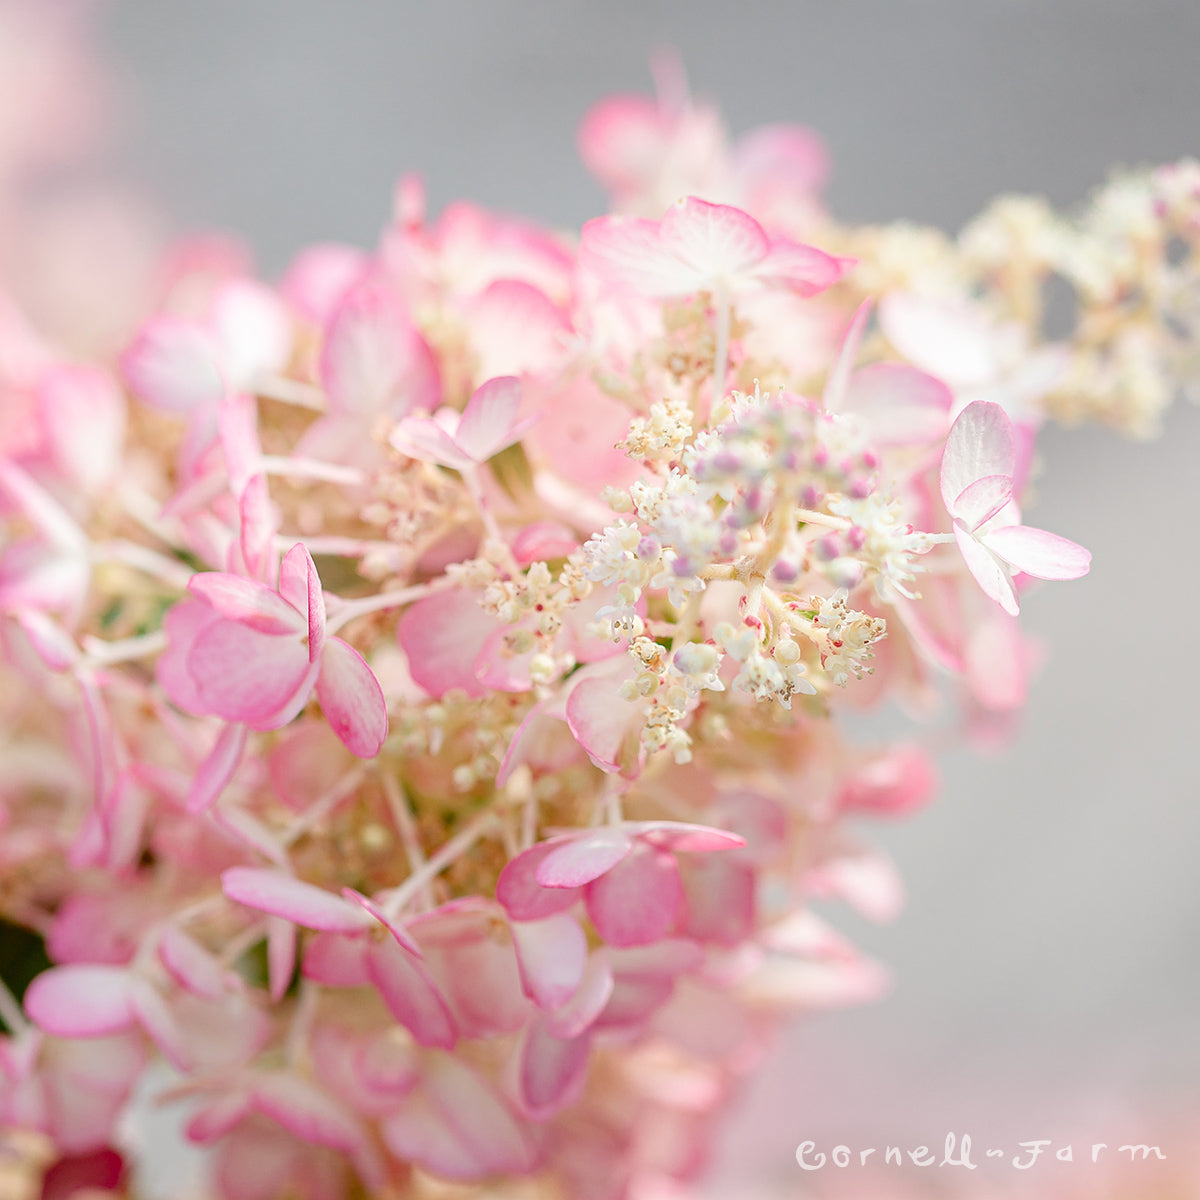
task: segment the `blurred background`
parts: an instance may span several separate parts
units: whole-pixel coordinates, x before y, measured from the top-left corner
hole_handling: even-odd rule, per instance
[[[722,106],[734,134],[765,122],[805,122],[824,135],[833,159],[830,209],[843,222],[910,220],[955,230],[1001,191],[1032,191],[1073,206],[1113,168],[1200,153],[1200,5],[1192,0],[753,0],[735,7],[702,0],[519,0],[409,0],[207,0],[202,4],[115,0],[99,10],[100,30],[120,73],[124,155],[179,229],[218,228],[246,236],[270,275],[307,241],[337,239],[372,245],[401,172],[422,171],[433,212],[460,196],[569,229],[602,210],[603,196],[576,159],[573,134],[588,106],[613,91],[650,91],[649,56],[662,45],[680,51],[695,93]],[[941,799],[914,820],[864,831],[894,854],[910,891],[906,911],[892,928],[872,929],[846,915],[839,923],[895,971],[895,993],[881,1006],[816,1018],[793,1030],[745,1097],[716,1154],[715,1197],[771,1180],[800,1192],[796,1143],[940,1145],[950,1129],[1001,1145],[1032,1137],[1170,1144],[1173,1115],[1200,1101],[1200,778],[1196,699],[1200,411],[1181,403],[1158,443],[1142,446],[1094,428],[1046,436],[1034,521],[1091,547],[1096,558],[1087,580],[1031,594],[1023,615],[1049,649],[1020,738],[1002,756],[946,755]]]

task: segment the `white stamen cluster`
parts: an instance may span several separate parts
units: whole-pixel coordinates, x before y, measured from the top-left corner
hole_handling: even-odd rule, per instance
[[[873,657],[870,647],[886,635],[886,620],[849,608],[846,591],[840,590],[830,597],[814,597],[810,602],[815,613],[813,625],[821,651],[822,668],[838,687],[845,687],[851,677],[859,678],[874,671],[866,662]]]
[[[847,552],[863,572],[874,575],[877,595],[886,602],[894,599],[896,593],[911,600],[919,596],[911,587],[921,566],[917,559],[932,548],[933,543],[928,534],[917,531],[904,519],[900,502],[873,494],[861,499],[845,496],[831,497],[826,504],[830,512],[851,522],[851,526],[844,536]],[[830,572],[830,578],[841,587],[858,580],[839,579]]]

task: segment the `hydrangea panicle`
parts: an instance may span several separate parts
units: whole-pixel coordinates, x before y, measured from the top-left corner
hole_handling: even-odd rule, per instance
[[[895,868],[847,826],[862,817],[904,817],[930,801],[937,777],[923,738],[859,745],[843,715],[895,697],[920,713],[944,694],[968,740],[984,745],[1014,724],[1036,660],[1016,618],[1025,577],[1079,579],[1088,551],[1019,517],[1038,428],[1077,395],[1086,410],[1138,429],[1155,415],[1136,381],[1178,375],[1199,308],[1186,270],[1121,251],[1135,223],[1153,246],[1196,233],[1196,167],[1141,179],[1070,227],[1025,204],[991,211],[957,243],[915,231],[838,229],[821,212],[824,151],[808,130],[772,126],[729,145],[718,118],[666,71],[658,100],[619,96],[592,111],[580,136],[585,159],[614,194],[614,212],[586,223],[577,240],[461,202],[430,218],[419,180],[405,176],[377,251],[327,244],[303,250],[278,286],[252,279],[245,252],[211,238],[166,249],[158,295],[144,294],[119,346],[88,356],[24,312],[0,265],[0,659],[6,732],[0,738],[0,917],[43,934],[50,961],[18,1002],[0,985],[0,1133],[37,1136],[63,1179],[83,1157],[120,1152],[138,1193],[152,1096],[164,1087],[177,1138],[196,1145],[213,1200],[304,1196],[561,1195],[627,1200],[697,1173],[717,1114],[784,1016],[879,998],[887,975],[809,906],[822,897],[889,921],[904,897]],[[1039,283],[1058,271],[1080,291],[1090,334],[1048,345],[1029,294],[992,266],[1017,245]],[[1126,315],[1119,296],[1156,298]]]

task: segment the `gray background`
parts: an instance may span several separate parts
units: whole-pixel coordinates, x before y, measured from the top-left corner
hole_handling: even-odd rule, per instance
[[[648,54],[665,43],[681,50],[696,93],[719,101],[735,133],[766,121],[804,121],[825,135],[834,161],[831,208],[848,221],[908,219],[956,228],[1001,190],[1035,190],[1072,205],[1115,164],[1153,162],[1200,150],[1200,3],[1141,0],[795,0],[791,3],[628,3],[333,0],[113,0],[102,31],[125,72],[129,132],[124,150],[184,228],[213,227],[244,232],[270,273],[305,241],[336,238],[372,245],[400,171],[422,170],[433,210],[460,196],[569,227],[600,211],[603,197],[576,161],[573,132],[590,103],[614,90],[649,90]],[[886,1005],[819,1018],[794,1031],[746,1098],[718,1154],[718,1196],[737,1180],[798,1177],[790,1155],[802,1136],[870,1145],[911,1136],[939,1144],[947,1129],[974,1129],[977,1138],[1047,1137],[1069,1128],[1096,1141],[1131,1128],[1124,1110],[1149,1109],[1148,1134],[1166,1138],[1169,1112],[1200,1099],[1200,920],[1195,869],[1200,838],[1196,703],[1200,412],[1181,405],[1161,442],[1144,447],[1096,430],[1048,435],[1035,521],[1090,546],[1096,562],[1087,581],[1043,589],[1026,606],[1027,627],[1052,647],[1018,745],[997,760],[956,753],[944,760],[945,790],[935,807],[906,824],[867,831],[893,850],[911,895],[900,923],[883,931],[843,922],[896,971],[896,991]]]

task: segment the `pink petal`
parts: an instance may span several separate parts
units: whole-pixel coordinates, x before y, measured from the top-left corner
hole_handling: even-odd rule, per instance
[[[508,648],[506,638],[516,629],[533,630],[533,619],[526,619],[514,627],[503,627],[498,629],[489,637],[476,662],[476,678],[488,689],[497,691],[522,692],[532,689],[531,665],[537,650],[536,646],[521,654],[514,654]]]
[[[453,911],[454,901],[413,922],[413,933],[419,937],[428,971],[448,1004],[461,1038],[473,1039],[514,1033],[527,1022],[531,1004],[524,993],[512,942],[496,935],[496,907],[489,902],[473,912],[460,900],[458,911]]]
[[[698,940],[728,946],[738,945],[753,935],[757,911],[756,900],[756,872],[750,864],[721,857],[705,857],[688,860],[680,866],[685,901],[680,933]]]
[[[243,393],[231,393],[222,397],[217,406],[217,428],[222,452],[229,475],[230,489],[235,495],[240,494],[252,475],[259,471],[262,451],[258,433],[257,405],[253,397]]]
[[[352,286],[361,279],[368,265],[367,256],[357,247],[335,243],[312,245],[300,251],[292,261],[280,283],[280,293],[303,319],[315,325],[324,324]]]
[[[287,853],[274,832],[248,808],[233,805],[212,810],[213,822],[246,848],[265,858],[281,871],[287,867]]]
[[[369,898],[351,888],[343,888],[342,895],[348,901],[362,908],[391,933],[398,943],[411,954],[421,958],[421,950],[406,929],[390,918],[379,905]]]
[[[632,838],[622,827],[604,827],[579,835],[572,835],[561,840],[542,860],[535,870],[536,881],[541,887],[564,888],[576,888],[588,883],[602,875],[628,856],[634,845]]]
[[[126,1171],[126,1162],[116,1150],[106,1147],[80,1154],[58,1157],[43,1173],[39,1190],[39,1200],[70,1200],[78,1196],[103,1197],[118,1194]],[[66,1149],[59,1143],[58,1150]]]
[[[82,552],[63,551],[47,544],[38,538],[11,540],[0,555],[0,606],[11,613],[18,610],[63,613],[69,620],[73,620],[89,590],[91,566]]]
[[[231,721],[241,721],[256,729],[278,728],[295,714],[279,719],[279,713],[311,693],[310,670],[306,645],[300,637],[274,636],[259,633],[241,623],[223,619],[204,628],[196,635],[185,665],[205,710]]]
[[[855,371],[849,381],[842,411],[854,414],[867,423],[869,440],[876,446],[904,446],[934,443],[946,436],[953,396],[949,388],[937,378],[907,365],[895,363],[875,363]]]
[[[1009,570],[1003,562],[957,519],[954,525],[954,533],[958,547],[968,568],[985,594],[998,603],[1005,611],[1014,616],[1019,613],[1019,603]]]
[[[476,461],[471,455],[462,449],[442,425],[431,418],[406,417],[395,426],[388,438],[389,443],[394,449],[410,458],[444,466],[457,470],[465,470],[475,465]]]
[[[271,916],[267,923],[267,955],[268,993],[273,1002],[280,1003],[292,981],[296,966],[297,933],[296,926],[285,917]]]
[[[29,1018],[46,1032],[63,1037],[94,1037],[122,1032],[133,1026],[137,1020],[131,1001],[130,975],[125,968],[104,965],[74,964],[49,969],[36,976],[25,993],[24,1006]]]
[[[214,1141],[225,1136],[244,1120],[250,1110],[250,1095],[236,1091],[220,1097],[197,1112],[188,1123],[185,1130],[187,1138],[192,1142],[204,1144]]]
[[[357,1124],[345,1112],[342,1106],[326,1093],[294,1072],[274,1072],[260,1075],[255,1081],[252,1091],[256,1107],[283,1126],[303,1142],[329,1146],[339,1150],[352,1151],[357,1147],[363,1136]]]
[[[0,457],[0,490],[6,493],[48,540],[59,550],[82,553],[87,547],[87,539],[74,518],[39,484],[27,472],[12,462]]]
[[[604,941],[613,946],[634,946],[651,944],[666,936],[674,925],[683,897],[678,868],[671,854],[640,845],[621,862],[588,885],[585,892],[587,909],[593,924]]]
[[[496,777],[496,787],[503,787],[517,766],[526,762],[539,769],[558,770],[574,761],[582,761],[582,752],[562,719],[549,714],[541,704],[531,709],[512,736]]]
[[[540,886],[535,873],[545,857],[562,845],[565,839],[555,839],[534,846],[519,854],[508,862],[501,872],[496,884],[496,899],[514,921],[534,921],[560,913],[571,907],[579,897],[579,890],[562,887],[552,888]]]
[[[812,869],[806,882],[814,895],[836,896],[844,900],[869,919],[881,923],[890,922],[898,915],[903,905],[904,893],[898,872],[891,860],[877,852],[865,852],[836,858]]]
[[[380,1100],[381,1106],[377,1115],[382,1115],[394,1105],[396,1099],[408,1093],[419,1080],[420,1068],[420,1053],[410,1042],[402,1041],[392,1036],[390,1029],[386,1029],[360,1046],[350,1065],[352,1073],[346,1083],[361,1103],[363,1090]]]
[[[268,287],[252,279],[236,278],[222,283],[212,300],[208,317],[220,344],[223,364],[232,388],[252,392],[261,373],[281,371],[287,365],[292,345],[292,327],[286,308],[276,294]]]
[[[937,773],[928,754],[917,745],[894,747],[866,762],[847,777],[839,792],[838,805],[843,811],[868,813],[883,816],[906,815],[926,805],[935,795],[938,785]]]
[[[580,680],[572,689],[566,705],[566,717],[570,731],[595,765],[607,773],[635,774],[641,758],[638,733],[644,721],[642,707],[621,697],[617,689],[623,677],[612,672]],[[623,668],[629,661],[624,655],[619,665]],[[633,671],[631,664],[624,673]]]
[[[522,381],[526,404],[541,417],[526,433],[522,445],[535,463],[549,468],[551,472],[562,471],[563,464],[570,463],[569,478],[576,488],[593,494],[609,483],[616,486],[630,482],[638,473],[640,467],[614,446],[628,434],[629,410],[622,402],[604,393],[586,372],[572,378],[555,375],[551,381],[532,379]],[[556,513],[549,513],[576,530],[586,524],[586,532],[592,531],[591,516],[574,501],[559,504]]]
[[[571,604],[564,613],[560,645],[570,650],[578,662],[585,663],[595,662],[625,654],[625,646],[608,636],[595,634],[591,628],[597,620],[596,614],[600,608],[617,603],[617,589],[613,586],[594,585],[590,594],[581,601]],[[635,611],[644,617],[646,611],[644,597],[635,606]]]
[[[278,511],[271,503],[266,476],[258,472],[249,479],[239,498],[238,508],[240,529],[239,542],[243,563],[248,574],[256,579],[264,577],[269,563],[274,561],[273,539],[278,531]]]
[[[999,512],[1013,497],[1013,478],[1009,475],[989,475],[976,480],[957,497],[951,510],[971,531],[975,531]]]
[[[200,695],[188,666],[188,659],[197,638],[205,631],[223,620],[208,604],[197,600],[185,599],[172,607],[165,616],[164,629],[167,635],[167,648],[159,658],[156,668],[157,678],[171,701],[185,711],[194,715],[205,715],[209,710]]]
[[[224,996],[229,987],[227,973],[215,956],[189,935],[174,925],[167,925],[160,935],[158,947],[159,958],[175,980],[192,994],[209,999],[218,999]]]
[[[521,402],[521,380],[511,376],[502,376],[488,380],[475,390],[465,409],[453,440],[476,462],[485,461],[517,439],[512,434],[519,424],[518,418]]]
[[[270,754],[267,765],[272,788],[280,800],[294,811],[300,812],[339,786],[351,764],[340,742],[324,720],[313,718],[296,724],[280,736]]]
[[[513,540],[512,547],[513,554],[521,565],[526,566],[535,561],[565,557],[579,547],[578,538],[564,526],[554,522],[544,521],[524,526]]]
[[[306,594],[306,606],[301,611],[306,613],[307,617],[309,642],[309,658],[311,663],[315,663],[321,658],[325,640],[326,608],[322,585],[314,562],[306,546],[302,543],[298,543],[285,556],[285,561],[289,555],[302,556],[305,572]]]
[[[670,999],[677,981],[672,975],[626,977],[618,975],[609,1000],[595,1022],[596,1029],[617,1029],[623,1031],[639,1028]]]
[[[319,933],[307,942],[302,969],[304,977],[327,986],[349,988],[364,987],[371,984],[367,961],[369,942],[364,938],[338,933]]]
[[[741,848],[746,845],[745,838],[737,834],[705,825],[670,821],[627,822],[626,828],[642,840],[656,847],[676,852],[710,852]]]
[[[392,1106],[379,1125],[385,1146],[398,1161],[413,1164],[444,1179],[471,1181],[484,1178],[494,1172],[491,1162],[479,1162],[465,1145],[451,1114],[442,1112],[418,1089],[413,1089]]]
[[[130,1005],[138,1022],[170,1063],[182,1072],[189,1072],[194,1066],[192,1055],[177,1021],[160,993],[146,980],[131,978],[129,995]]]
[[[244,725],[234,723],[223,726],[212,749],[200,765],[188,794],[186,806],[188,812],[197,813],[205,811],[214,804],[232,778],[245,750],[247,731]]]
[[[577,1099],[585,1082],[590,1050],[590,1037],[586,1034],[575,1038],[565,1039],[554,1036],[540,1016],[530,1026],[522,1043],[519,1064],[518,1084],[521,1106],[531,1118],[539,1120],[549,1117]]]
[[[80,651],[75,642],[58,623],[44,613],[31,609],[15,611],[14,617],[28,641],[31,649],[51,671],[66,671],[76,666],[80,659]]]
[[[453,1048],[459,1034],[444,999],[419,960],[391,938],[368,945],[366,960],[369,977],[392,1014],[422,1045]]]
[[[731,281],[749,271],[768,254],[770,243],[765,231],[749,214],[731,206],[710,203],[692,196],[677,201],[669,208],[660,224],[660,244],[665,251],[691,266],[709,280]]]
[[[259,633],[277,635],[307,632],[302,610],[298,611],[275,590],[254,580],[219,572],[205,572],[192,575],[187,587],[192,595],[206,602],[223,617]]]
[[[54,1063],[27,1082],[37,1085],[39,1096],[33,1102],[34,1111],[25,1114],[9,1112],[5,1118],[8,1123],[31,1117],[40,1125],[43,1113],[58,1149],[65,1152],[85,1152],[107,1143],[112,1137],[117,1118],[145,1065],[147,1056],[141,1031],[131,1029],[126,1033],[107,1037],[80,1039],[56,1044],[48,1056]],[[32,1037],[29,1041],[35,1050],[43,1039]],[[16,1103],[21,1104],[19,1084]]]
[[[617,192],[641,187],[646,176],[658,168],[662,156],[665,132],[659,104],[642,95],[615,95],[599,102],[589,110],[579,128],[577,139],[580,155],[588,170],[608,188]]]
[[[341,638],[331,638],[325,643],[317,684],[317,696],[323,712],[337,736],[351,752],[361,758],[374,758],[380,751],[388,733],[387,705],[380,684],[363,657]]]
[[[582,229],[579,251],[580,266],[607,283],[653,297],[681,296],[700,290],[711,282],[704,272],[662,246],[658,222],[639,218],[610,216],[589,220]]]
[[[133,394],[146,405],[166,411],[181,413],[216,405],[226,389],[219,365],[219,349],[212,335],[196,322],[172,316],[159,316],[148,320],[121,359],[121,371]]]
[[[772,242],[769,253],[753,268],[753,278],[761,284],[785,288],[803,297],[816,295],[839,281],[853,264],[853,260],[834,257],[814,247],[784,239]]]
[[[481,609],[476,593],[453,589],[418,601],[406,610],[397,628],[398,641],[408,658],[411,675],[415,682],[436,699],[452,689],[462,689],[469,696],[480,696],[486,690],[476,676],[476,662],[488,638],[500,625],[497,619]]]
[[[947,636],[949,632],[930,614],[931,605],[925,601],[912,601],[898,594],[891,599],[891,606],[900,619],[915,648],[933,663],[952,673],[961,673],[963,666],[962,654],[957,643],[957,635],[952,641]]]
[[[1015,445],[1011,422],[1001,405],[985,401],[975,401],[967,406],[955,421],[948,436],[943,456],[940,475],[941,494],[950,516],[960,516],[953,506],[963,492],[978,480],[987,476],[1013,476],[1015,464]]]
[[[983,535],[984,544],[993,552],[1021,572],[1045,580],[1073,580],[1086,575],[1090,568],[1091,554],[1083,547],[1067,539],[1040,529],[1018,525],[991,530]]]
[[[295,543],[280,560],[278,591],[280,596],[307,621],[309,610],[309,576],[311,557],[303,543]],[[315,573],[315,564],[311,568]]]
[[[484,379],[550,371],[561,358],[570,326],[561,309],[536,287],[520,280],[500,279],[492,283],[468,308],[467,324],[478,360],[478,378]]]
[[[828,375],[822,396],[823,407],[829,412],[838,412],[842,409],[850,377],[854,367],[864,329],[872,311],[872,301],[868,298],[860,304],[844,333],[836,360]]]
[[[232,867],[221,874],[222,889],[227,897],[248,907],[282,917],[308,928],[330,932],[351,933],[371,928],[374,923],[370,915],[360,907],[333,893],[275,870],[245,867]]]
[[[239,1125],[226,1135],[215,1157],[213,1184],[225,1200],[271,1200],[285,1193],[303,1170],[309,1183],[313,1182],[312,1165],[303,1147],[288,1133],[272,1122],[247,1122]]]
[[[790,195],[814,192],[824,186],[829,174],[829,155],[820,136],[808,127],[788,124],[776,124],[758,128],[738,139],[735,154],[735,170],[739,177],[753,179],[760,188],[764,183],[778,186]]]
[[[903,293],[894,293],[885,297],[880,303],[880,324],[887,338],[900,353],[918,367],[944,379],[954,388],[976,387],[994,381],[998,372],[996,329],[983,319],[980,311],[959,301],[944,301]]]
[[[324,340],[319,372],[332,410],[372,417],[383,415],[399,418],[416,409],[432,410],[437,405],[441,391],[436,364],[430,349],[416,330],[397,296],[383,283],[371,279],[353,288],[335,311]]]
[[[118,468],[126,427],[126,400],[107,373],[94,367],[56,367],[42,378],[37,393],[38,411],[44,425],[57,468],[66,479],[91,494],[110,481]]]
[[[510,923],[523,987],[527,995],[542,1009],[554,1010],[566,1003],[579,987],[587,960],[588,952],[586,936],[576,919],[565,912],[535,921],[514,921]]]
[[[607,951],[602,948],[590,954],[581,981],[573,996],[564,1004],[545,1016],[547,1030],[558,1038],[575,1038],[594,1023],[611,998],[614,988],[614,978]]]
[[[428,1055],[423,1084],[406,1098],[397,1112],[382,1122],[383,1141],[397,1158],[414,1162],[449,1180],[472,1181],[499,1174],[513,1175],[526,1174],[535,1164],[534,1150],[527,1134],[496,1090],[468,1065],[450,1054]]]
[[[1036,660],[1035,648],[1023,638],[1018,620],[992,609],[987,617],[977,622],[970,632],[966,645],[964,670],[973,700],[993,713],[1010,713],[1023,708],[1027,699],[1031,672]]]

